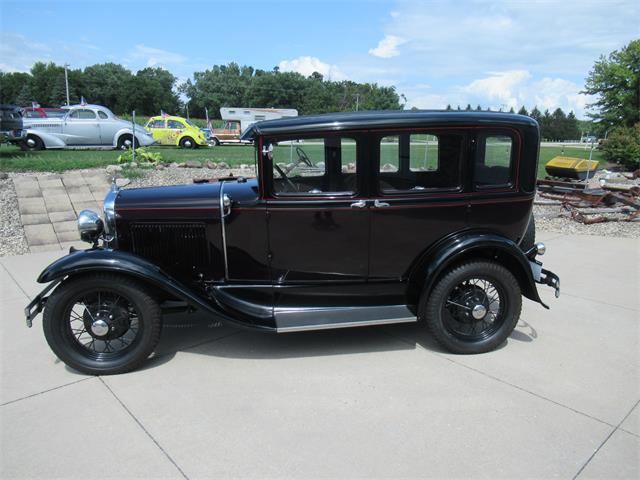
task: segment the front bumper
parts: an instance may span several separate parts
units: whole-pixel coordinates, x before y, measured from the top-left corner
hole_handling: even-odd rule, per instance
[[[47,294],[60,283],[61,280],[54,280],[43,290],[26,306],[24,310],[26,323],[27,327],[31,328],[33,323],[33,319],[43,310],[47,300],[48,296]]]

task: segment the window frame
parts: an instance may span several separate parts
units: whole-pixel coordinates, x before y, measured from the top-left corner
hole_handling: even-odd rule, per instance
[[[166,119],[150,119],[148,123],[146,128],[153,129],[166,129],[166,125],[167,125]],[[160,126],[155,127],[152,125],[156,122],[162,122],[163,124],[164,125]]]
[[[466,178],[465,171],[468,155],[469,133],[467,129],[454,129],[446,127],[432,127],[428,128],[414,128],[371,131],[371,140],[375,160],[371,165],[373,180],[373,191],[377,197],[388,197],[423,196],[427,195],[436,196],[443,194],[458,193],[463,192],[465,188]],[[452,187],[438,187],[426,188],[419,190],[402,190],[384,191],[380,186],[380,174],[385,173],[380,171],[381,165],[381,154],[380,147],[382,139],[386,137],[404,135],[402,134],[415,135],[431,135],[438,138],[438,151],[440,151],[440,136],[444,134],[455,134],[461,136],[461,150],[458,164],[457,185]],[[438,170],[432,170],[431,172],[438,172],[442,165],[438,157]],[[401,166],[398,162],[398,169],[395,173],[401,172]],[[414,171],[410,170],[412,173],[422,173],[419,171]],[[409,169],[410,169],[410,158],[409,160]],[[425,173],[429,173],[428,169]]]
[[[175,119],[167,119],[165,125],[166,125],[166,129],[175,130],[182,130],[187,128],[182,121]],[[180,126],[176,128],[172,127],[169,127],[169,122],[175,122]]]
[[[473,192],[482,192],[496,190],[516,190],[518,183],[518,167],[520,147],[520,138],[514,131],[495,128],[490,128],[479,131],[476,135],[475,141],[476,145],[476,150],[470,169],[470,183]],[[486,142],[487,138],[497,136],[508,137],[511,141],[511,151],[509,169],[509,181],[505,183],[487,185],[483,185],[476,183],[476,166],[481,164],[480,159],[484,165],[486,146]]]
[[[288,135],[275,135],[261,138],[258,146],[260,162],[262,169],[261,182],[263,195],[266,200],[292,201],[304,199],[309,200],[351,199],[359,198],[365,187],[365,174],[363,170],[363,151],[365,140],[360,135],[346,131],[330,132],[305,133],[294,136]],[[317,193],[303,192],[275,192],[273,161],[262,152],[263,148],[270,143],[288,141],[325,139],[330,137],[346,138],[354,141],[356,146],[356,177],[355,190],[351,192],[321,192]],[[325,176],[328,168],[326,159],[322,159],[325,164]]]

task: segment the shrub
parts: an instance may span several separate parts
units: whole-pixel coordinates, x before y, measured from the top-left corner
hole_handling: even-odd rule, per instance
[[[145,147],[141,147],[136,149],[136,161],[140,163],[158,163],[163,161],[162,156],[160,152],[151,152],[144,148]],[[133,158],[133,154],[132,149],[129,148],[121,154],[118,158],[118,163],[127,163],[132,162]]]
[[[635,170],[640,168],[640,122],[631,127],[619,127],[612,132],[602,146],[603,155],[606,160],[612,163],[619,163],[631,170]]]

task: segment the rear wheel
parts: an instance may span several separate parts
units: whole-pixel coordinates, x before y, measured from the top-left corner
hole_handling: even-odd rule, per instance
[[[180,140],[179,145],[181,148],[190,149],[195,148],[197,145],[195,141],[190,137],[185,137]]]
[[[95,275],[72,278],[61,284],[47,300],[43,318],[43,328],[47,342],[55,354],[70,367],[86,374],[99,375],[116,374],[133,370],[142,364],[153,351],[160,337],[161,325],[161,311],[157,303],[143,286],[127,277],[110,274],[95,274]]]
[[[220,142],[218,138],[213,137],[211,140],[211,142],[213,145],[214,146],[219,146],[220,144]]]
[[[35,135],[29,134],[24,140],[21,144],[21,148],[26,151],[36,151],[44,149],[44,143],[41,138]]]
[[[521,291],[517,279],[502,265],[488,261],[472,261],[453,268],[439,280],[427,298],[422,298],[420,304],[420,315],[426,322],[428,328],[441,345],[453,353],[468,354],[483,353],[494,349],[504,342],[514,329],[519,319],[521,308]]]

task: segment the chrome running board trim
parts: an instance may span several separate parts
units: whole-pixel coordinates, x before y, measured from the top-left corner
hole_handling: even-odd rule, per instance
[[[319,330],[392,324],[399,323],[412,323],[417,322],[417,317],[404,305],[387,306],[347,307],[313,308],[275,308],[276,331],[280,333]]]
[[[277,333],[282,333],[306,331],[311,331],[342,328],[359,327],[391,324],[404,323],[413,323],[417,322],[417,317],[407,317],[409,318],[389,319],[368,321],[354,322],[333,323],[301,326],[283,327],[277,327],[276,329]]]

